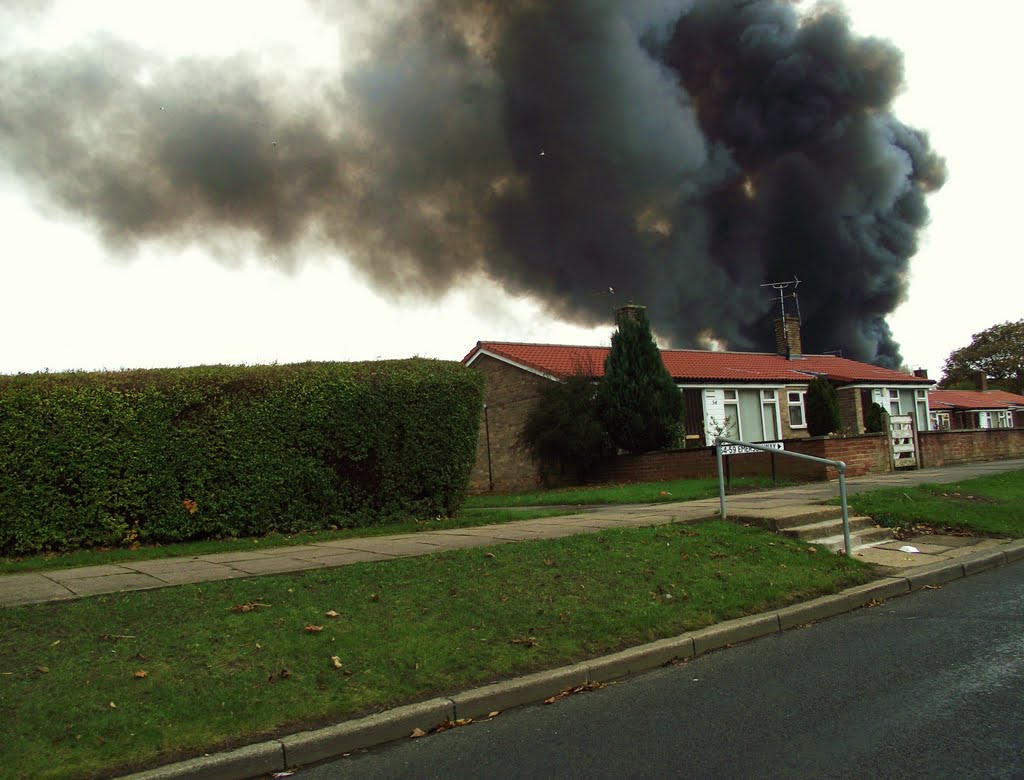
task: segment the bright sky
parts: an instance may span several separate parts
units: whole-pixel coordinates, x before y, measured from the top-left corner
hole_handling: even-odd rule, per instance
[[[326,360],[352,360],[420,356],[459,360],[479,340],[607,344],[612,326],[590,330],[552,321],[538,306],[481,281],[432,304],[390,300],[369,289],[338,256],[313,257],[291,276],[252,257],[229,269],[196,249],[181,251],[151,245],[129,261],[109,254],[90,230],[37,199],[0,168],[0,218],[5,237],[0,276],[5,301],[0,310],[0,373]],[[1017,82],[1024,67],[1019,37],[1024,8],[1017,0],[984,0],[985,15],[933,0],[846,0],[856,32],[891,39],[905,54],[907,89],[895,106],[900,120],[930,132],[933,147],[947,158],[950,174],[946,187],[929,199],[932,221],[912,262],[909,299],[889,320],[908,366],[925,368],[937,379],[946,356],[989,325],[1023,316],[1017,191],[1024,178],[1024,162],[1016,152],[1020,113]],[[99,29],[169,55],[200,54],[220,56],[243,50],[256,51],[268,65],[341,67],[337,32],[291,0],[139,3],[131,0],[58,0],[32,27],[12,28],[0,9],[0,52],[28,46],[63,47]]]

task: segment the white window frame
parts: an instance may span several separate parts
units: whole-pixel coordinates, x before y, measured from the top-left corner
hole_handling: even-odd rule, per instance
[[[787,390],[787,418],[790,429],[807,429],[807,424],[806,409],[805,404],[806,390]],[[799,409],[801,424],[793,424],[791,415],[789,410],[794,408]],[[797,397],[796,401],[793,400],[793,396]]]
[[[781,426],[780,408],[778,397],[778,391],[774,389],[761,389],[760,393],[761,405],[762,430],[765,436],[764,441],[770,441],[782,439]],[[768,417],[765,413],[767,407],[774,407],[774,427],[773,435],[768,435]]]
[[[977,421],[978,425],[978,429],[990,429],[993,427],[992,422],[992,413],[988,411],[980,411],[977,413],[978,417]]]
[[[947,411],[931,411],[929,415],[929,430],[950,430],[950,413]]]

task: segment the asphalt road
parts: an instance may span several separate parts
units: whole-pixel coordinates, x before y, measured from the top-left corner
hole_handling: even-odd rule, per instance
[[[1024,563],[1018,563],[779,635],[771,636],[557,702],[503,713],[495,719],[345,758],[295,774],[303,778],[556,778],[686,777],[913,778],[1024,777]]]

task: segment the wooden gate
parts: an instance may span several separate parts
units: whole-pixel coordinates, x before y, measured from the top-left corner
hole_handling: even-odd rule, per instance
[[[917,438],[913,415],[894,415],[889,417],[889,439],[893,469],[918,468],[917,447]]]

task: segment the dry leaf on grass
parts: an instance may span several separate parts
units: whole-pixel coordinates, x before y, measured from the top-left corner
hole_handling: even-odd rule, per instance
[[[335,669],[342,669],[342,662],[338,656],[331,656],[331,663]]]
[[[486,558],[495,559],[496,557],[495,553],[488,552],[484,554],[485,559]]]
[[[144,670],[139,670],[134,672],[133,677],[141,679],[147,677],[148,673]]]
[[[260,607],[268,607],[272,605],[259,602],[246,602],[248,603],[232,606],[229,611],[244,613],[248,613]]]
[[[522,645],[529,648],[535,647],[539,644],[534,637],[526,636],[521,636],[510,640],[510,644],[515,644]]]
[[[112,709],[116,709],[117,707],[117,705],[112,701],[110,701],[108,706]]]
[[[304,630],[309,633],[318,633],[323,630],[323,626],[319,626],[310,624],[306,626]]]
[[[47,673],[50,671],[48,667],[43,665],[40,665],[36,667],[37,671],[41,673]]]
[[[333,610],[330,610],[325,613],[326,618],[327,617],[332,618],[339,618],[340,614]]]

